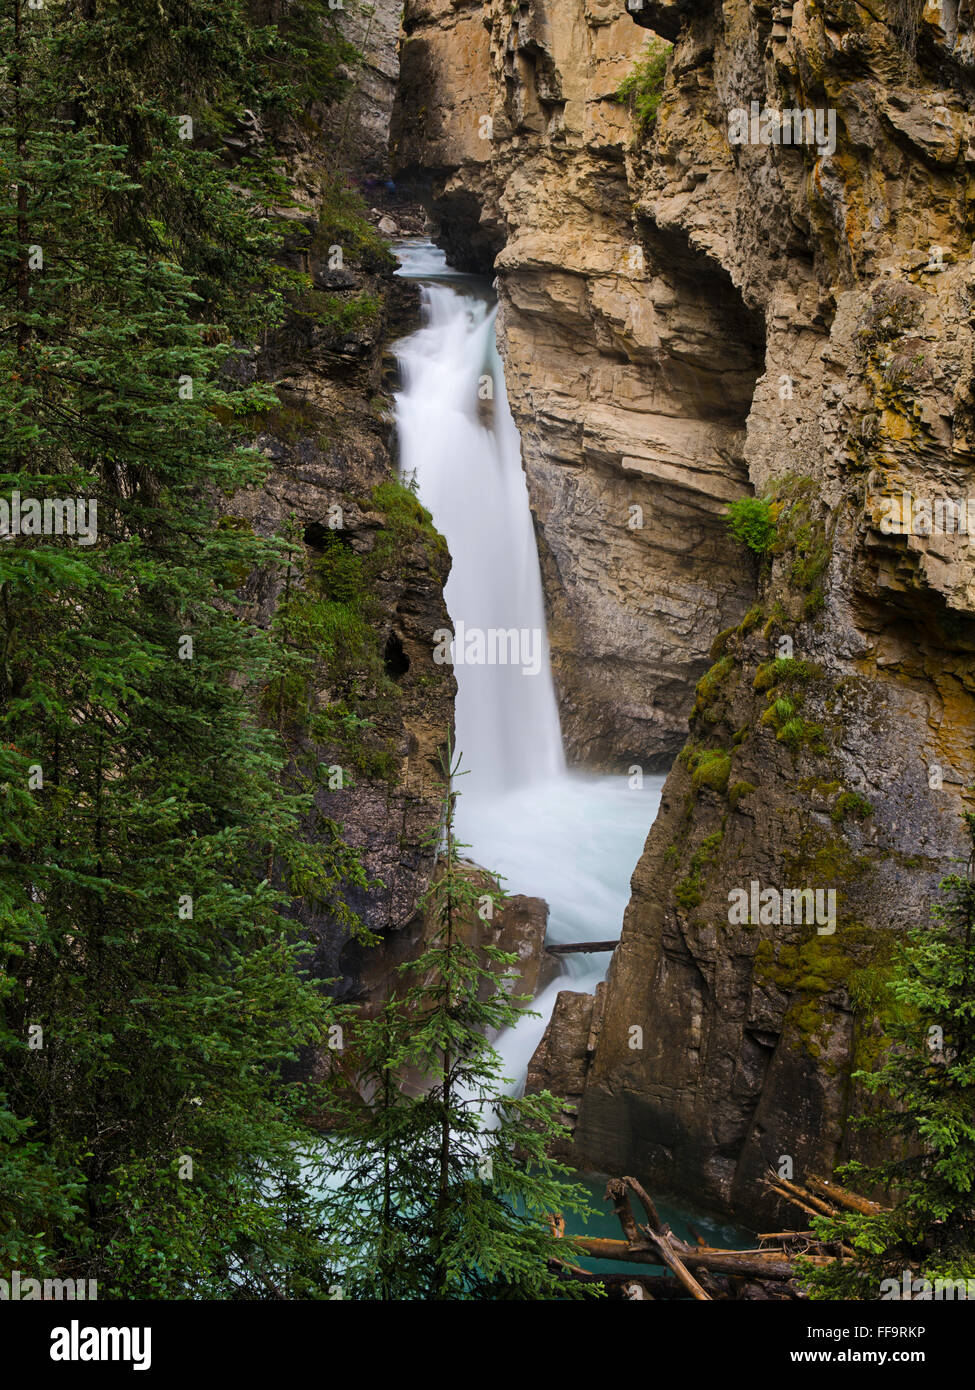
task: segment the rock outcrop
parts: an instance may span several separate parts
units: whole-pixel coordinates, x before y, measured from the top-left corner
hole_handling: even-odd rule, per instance
[[[864,1101],[849,1075],[883,1046],[885,987],[895,932],[926,917],[940,880],[961,854],[960,812],[971,805],[975,719],[975,550],[945,519],[945,499],[968,499],[972,475],[973,34],[967,11],[951,3],[878,7],[846,0],[790,5],[645,0],[628,15],[622,1],[475,7],[410,0],[403,70],[426,75],[426,124],[401,117],[397,161],[427,178],[431,208],[445,221],[444,244],[496,249],[506,360],[543,555],[559,690],[571,749],[583,761],[650,765],[688,736],[640,862],[593,1049],[584,1006],[559,1047],[583,1067],[573,1157],[594,1168],[636,1171],[653,1183],[744,1214],[767,1214],[757,1178],[787,1154],[797,1172],[827,1170],[862,1144],[847,1122]],[[644,136],[626,129],[611,95],[639,48],[640,25],[673,43],[656,117]],[[737,914],[729,897],[757,890],[821,892],[821,917],[776,921],[770,898]],[[752,516],[756,555],[729,548],[720,515],[728,501],[752,493],[764,500]],[[810,110],[812,140],[762,143],[757,113]],[[442,78],[461,42],[472,84],[456,108]],[[644,530],[628,532],[626,505],[644,506]],[[734,110],[747,113],[746,144],[732,138]],[[478,114],[493,116],[493,140],[477,142]]]
[[[526,1078],[526,1092],[536,1094],[546,1090],[565,1101],[565,1108],[558,1117],[570,1135],[574,1131],[578,1108],[583,1096],[590,1065],[599,1035],[605,1003],[606,984],[601,982],[592,995],[577,991],[562,990],[558,993],[550,1020],[529,1065]],[[568,1158],[573,1157],[570,1143],[559,1141],[552,1149],[553,1157]]]

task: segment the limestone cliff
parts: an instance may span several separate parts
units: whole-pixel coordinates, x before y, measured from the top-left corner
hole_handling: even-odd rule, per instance
[[[542,548],[560,694],[571,750],[584,761],[649,765],[685,741],[635,877],[624,929],[598,1013],[567,1000],[533,1071],[539,1084],[569,1067],[580,1103],[574,1157],[597,1168],[635,1169],[656,1184],[747,1213],[761,1211],[760,1170],[789,1154],[797,1172],[827,1169],[855,1146],[846,1118],[863,1104],[849,1074],[882,1046],[884,979],[896,930],[922,917],[960,849],[959,813],[971,800],[975,719],[975,568],[967,534],[900,534],[892,498],[967,499],[972,473],[972,26],[965,6],[806,1],[793,6],[709,0],[605,0],[479,4],[408,0],[397,163],[424,180],[447,247],[497,257],[507,366]],[[835,928],[729,918],[729,892],[751,886],[835,892]],[[611,97],[650,29],[673,44],[656,119],[641,135]],[[729,113],[759,109],[834,112],[835,145],[730,142]],[[750,491],[767,499],[761,558],[730,545],[720,516],[726,502]],[[644,529],[628,529],[628,505],[643,506]]]

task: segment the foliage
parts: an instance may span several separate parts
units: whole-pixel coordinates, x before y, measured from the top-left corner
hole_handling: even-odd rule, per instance
[[[704,875],[716,858],[725,832],[720,829],[704,839],[691,858],[688,875],[675,886],[675,899],[682,908],[689,910],[703,902],[705,884]]]
[[[745,546],[761,557],[769,553],[776,538],[776,524],[773,504],[770,498],[745,497],[729,504],[727,520],[730,532],[736,541]]]
[[[445,761],[444,817],[432,844],[440,847],[440,864],[425,901],[435,929],[417,960],[403,967],[404,989],[388,1001],[374,1023],[360,1025],[355,1034],[355,1098],[329,1140],[334,1229],[343,1233],[342,1282],[344,1297],[475,1300],[582,1297],[581,1287],[563,1279],[549,1261],[577,1259],[571,1240],[556,1239],[549,1218],[557,1212],[586,1210],[584,1188],[563,1181],[564,1168],[547,1157],[550,1144],[566,1132],[557,1117],[561,1102],[547,1093],[517,1098],[505,1093],[501,1059],[486,1036],[514,1025],[524,1012],[511,992],[517,957],[489,945],[476,948],[469,931],[486,896],[461,863],[453,825],[456,767]]]
[[[842,1170],[843,1178],[869,1188],[882,1187],[891,1191],[894,1206],[877,1214],[850,1213],[813,1221],[822,1239],[842,1241],[853,1249],[853,1259],[827,1267],[806,1267],[803,1278],[813,1298],[878,1298],[883,1279],[892,1279],[900,1290],[904,1270],[927,1281],[975,1278],[975,941],[975,884],[968,875],[951,875],[942,882],[942,900],[933,910],[931,923],[911,930],[898,956],[888,986],[894,1004],[885,1026],[891,1045],[872,1070],[854,1074],[870,1094],[880,1097],[879,1109],[858,1122],[876,1132],[889,1158],[870,1166],[852,1162]],[[963,817],[975,849],[975,813]]]
[[[646,132],[655,122],[662,95],[671,45],[653,36],[647,43],[643,55],[624,79],[617,91],[617,98],[628,103],[641,132]]]
[[[351,294],[332,293],[311,289],[296,297],[293,308],[298,316],[310,319],[325,332],[330,339],[340,341],[368,329],[378,321],[382,302],[376,295],[364,290]]]
[[[800,687],[806,684],[818,673],[818,669],[810,663],[798,658],[788,657],[777,657],[770,662],[764,663],[758,667],[753,683],[753,688],[758,691],[770,689],[782,685],[792,688]]]
[[[17,534],[0,548],[0,1265],[48,1277],[69,1273],[99,1280],[100,1297],[317,1297],[329,1262],[319,1204],[301,1180],[315,1090],[282,1080],[301,1048],[322,1047],[336,1013],[322,986],[310,981],[298,912],[330,915],[347,932],[360,930],[345,895],[366,885],[360,862],[307,796],[285,790],[286,754],[277,736],[254,717],[256,697],[288,659],[275,638],[247,622],[237,588],[247,574],[278,571],[284,548],[218,516],[214,499],[261,483],[265,460],[237,444],[230,424],[269,402],[261,387],[230,389],[233,336],[273,324],[280,307],[276,228],[263,216],[260,171],[242,192],[202,144],[178,140],[176,111],[191,96],[230,115],[253,87],[254,30],[236,0],[28,7],[17,0],[0,17],[5,63],[1,71],[0,308],[0,492],[38,498],[81,498],[97,504],[97,538]]]
[[[873,808],[870,802],[859,794],[854,792],[844,791],[837,799],[831,811],[831,819],[835,822],[841,822],[852,818],[860,822],[873,814]]]
[[[367,208],[358,190],[341,180],[337,175],[324,174],[321,181],[317,209],[317,225],[311,241],[311,250],[319,259],[326,260],[331,246],[342,246],[344,262],[375,273],[393,267],[396,263],[385,240],[366,218]]]

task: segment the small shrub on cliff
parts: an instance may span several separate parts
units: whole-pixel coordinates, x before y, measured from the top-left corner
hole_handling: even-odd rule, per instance
[[[631,72],[626,76],[617,91],[617,98],[628,103],[642,133],[654,124],[662,95],[667,66],[672,46],[657,38],[653,38],[648,41],[642,58],[638,60]]]
[[[769,553],[776,539],[776,521],[772,500],[763,498],[743,498],[729,504],[727,518],[729,529],[735,540],[762,558]]]
[[[831,818],[834,822],[839,823],[851,818],[860,822],[873,814],[873,808],[870,802],[855,792],[843,792],[838,798],[831,812]]]

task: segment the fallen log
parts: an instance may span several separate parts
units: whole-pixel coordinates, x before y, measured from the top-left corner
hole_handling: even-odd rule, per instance
[[[693,1276],[673,1250],[666,1238],[651,1230],[648,1230],[648,1237],[659,1253],[662,1260],[671,1270],[697,1301],[712,1301],[712,1297]]]
[[[885,1214],[889,1209],[881,1204],[848,1191],[825,1179],[812,1176],[807,1179],[807,1186],[820,1196],[829,1198],[833,1203],[858,1213],[869,1216]]]
[[[816,1242],[820,1239],[813,1231],[783,1231],[771,1233],[757,1233],[758,1240],[772,1240],[783,1242],[794,1240],[808,1240]]]
[[[584,953],[613,952],[619,943],[616,939],[612,941],[600,941],[546,945],[545,949],[549,954],[560,955],[565,955],[573,953]]]
[[[757,1279],[791,1280],[795,1273],[791,1262],[783,1252],[742,1253],[698,1248],[684,1255],[690,1264],[714,1273]],[[591,1258],[642,1264],[661,1264],[658,1248],[648,1241],[638,1245],[632,1245],[626,1241],[599,1237],[575,1237],[575,1243],[580,1253]],[[812,1264],[834,1264],[834,1256],[807,1256]]]
[[[771,1176],[765,1180],[766,1188],[783,1197],[811,1215],[831,1217],[836,1215],[835,1208],[801,1186],[779,1176],[771,1169]]]
[[[644,1234],[658,1251],[661,1259],[694,1298],[700,1301],[712,1301],[711,1296],[694,1277],[686,1267],[673,1248],[653,1202],[634,1178],[611,1179],[607,1184],[606,1196],[614,1202],[614,1208],[629,1242],[633,1244],[639,1244]],[[627,1187],[635,1191],[644,1207],[651,1225],[639,1228],[634,1218],[627,1193]]]
[[[659,1234],[663,1234],[672,1239],[671,1233],[665,1227],[652,1200],[641,1184],[634,1177],[626,1176],[620,1180],[633,1191],[643,1206],[650,1228]]]

